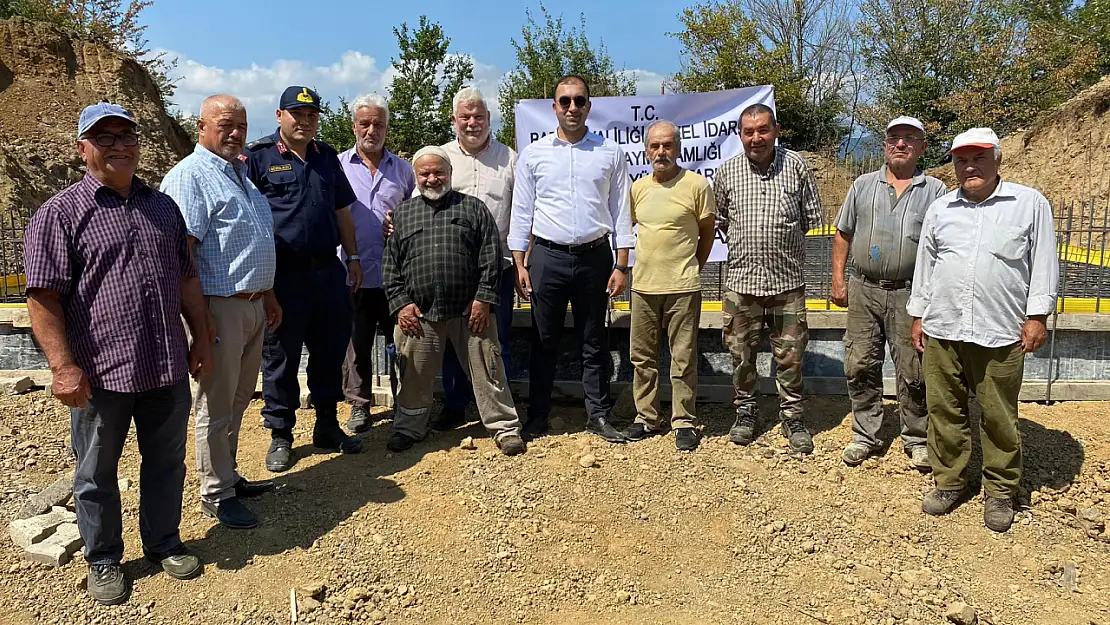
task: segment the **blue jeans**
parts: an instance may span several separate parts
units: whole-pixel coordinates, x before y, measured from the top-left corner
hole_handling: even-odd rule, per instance
[[[473,398],[472,386],[460,364],[452,346],[448,344],[444,356],[441,373],[445,395],[444,411],[464,412]],[[509,351],[509,340],[512,323],[516,276],[515,267],[510,267],[502,273],[499,297],[501,303],[495,310],[498,337],[501,347],[501,353],[505,368],[505,380],[511,380],[511,373]]]
[[[71,409],[71,437],[76,459],[74,498],[79,532],[85,544],[84,552],[86,561],[91,564],[121,562],[124,550],[120,496],[117,473],[119,461],[133,418],[141,457],[139,523],[144,549],[162,554],[181,544],[179,529],[185,473],[186,442],[191,399],[188,380],[173,385],[139,393],[121,393],[94,388],[86,409]]]

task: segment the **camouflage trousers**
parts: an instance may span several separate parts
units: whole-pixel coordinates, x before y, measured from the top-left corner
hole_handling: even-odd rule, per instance
[[[808,339],[808,329],[805,306],[805,288],[802,288],[771,296],[754,296],[727,291],[724,298],[722,318],[724,342],[733,357],[734,403],[738,411],[750,411],[756,415],[756,389],[758,382],[756,362],[760,338],[764,325],[768,327],[772,352],[776,366],[776,379],[780,402],[780,419],[801,419],[803,400],[802,362]]]

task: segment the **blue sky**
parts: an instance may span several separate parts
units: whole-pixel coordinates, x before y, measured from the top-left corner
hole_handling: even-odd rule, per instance
[[[450,52],[470,55],[475,63],[475,81],[496,109],[496,87],[502,76],[516,65],[510,38],[519,38],[527,9],[539,14],[539,2],[495,2],[490,0],[402,2],[327,0],[274,1],[246,0],[161,0],[142,12],[151,48],[179,58],[177,73],[182,77],[174,100],[185,113],[195,113],[205,96],[222,91],[241,97],[248,107],[252,138],[272,131],[277,95],[289,84],[316,85],[324,99],[335,101],[341,94],[349,99],[365,91],[384,94],[391,78],[390,59],[398,54],[392,28],[405,22],[414,27],[423,13],[442,25],[451,41]],[[580,13],[585,15],[589,40],[604,42],[616,66],[635,73],[640,91],[657,93],[662,79],[678,70],[678,41],[665,33],[679,30],[678,14],[694,0],[658,0],[635,4],[606,0],[565,0],[546,4],[553,14],[563,16],[565,25],[577,25]]]

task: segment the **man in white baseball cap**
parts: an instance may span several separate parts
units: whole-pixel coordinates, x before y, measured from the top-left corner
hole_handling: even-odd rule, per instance
[[[883,376],[884,346],[886,342],[894,364],[903,449],[918,470],[928,471],[930,467],[926,443],[927,417],[920,356],[911,345],[910,331],[913,319],[905,312],[916,260],[921,223],[930,204],[947,191],[943,182],[924,173],[917,164],[926,147],[924,124],[915,118],[903,116],[889,121],[884,138],[885,165],[879,170],[859,177],[852,185],[837,218],[833,252],[832,302],[848,308],[844,364],[852,410],[853,441],[842,451],[845,464],[856,466],[885,447],[878,434],[883,422]],[[850,281],[845,277],[849,251],[853,260]]]
[[[912,333],[915,348],[923,353],[929,421],[928,447],[936,488],[923,498],[923,512],[935,516],[945,514],[967,496],[967,467],[972,448],[968,396],[974,392],[982,411],[981,430],[985,526],[996,532],[1008,531],[1013,521],[1013,497],[1017,494],[1022,468],[1017,403],[1022,381],[1025,354],[1040,349],[1047,335],[1045,319],[1056,307],[1059,268],[1051,206],[1039,191],[1002,180],[998,173],[1002,157],[998,136],[990,128],[974,128],[954,138],[950,152],[960,188],[934,201],[924,219],[908,311],[914,319]]]

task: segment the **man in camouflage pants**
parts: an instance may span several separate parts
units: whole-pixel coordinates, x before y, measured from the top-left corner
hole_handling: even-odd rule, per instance
[[[714,189],[720,227],[728,233],[728,266],[723,311],[723,336],[734,360],[733,380],[737,418],[729,436],[735,444],[748,445],[755,437],[757,421],[756,387],[759,379],[755,368],[758,345],[763,326],[767,324],[776,365],[782,431],[794,453],[810,453],[813,449],[812,438],[803,424],[802,361],[808,338],[805,304],[805,285],[802,271],[805,255],[805,233],[821,225],[820,203],[815,179],[806,160],[795,152],[776,146],[779,129],[772,109],[758,103],[745,109],[740,118],[740,136],[746,153],[728,160],[715,174]]]

